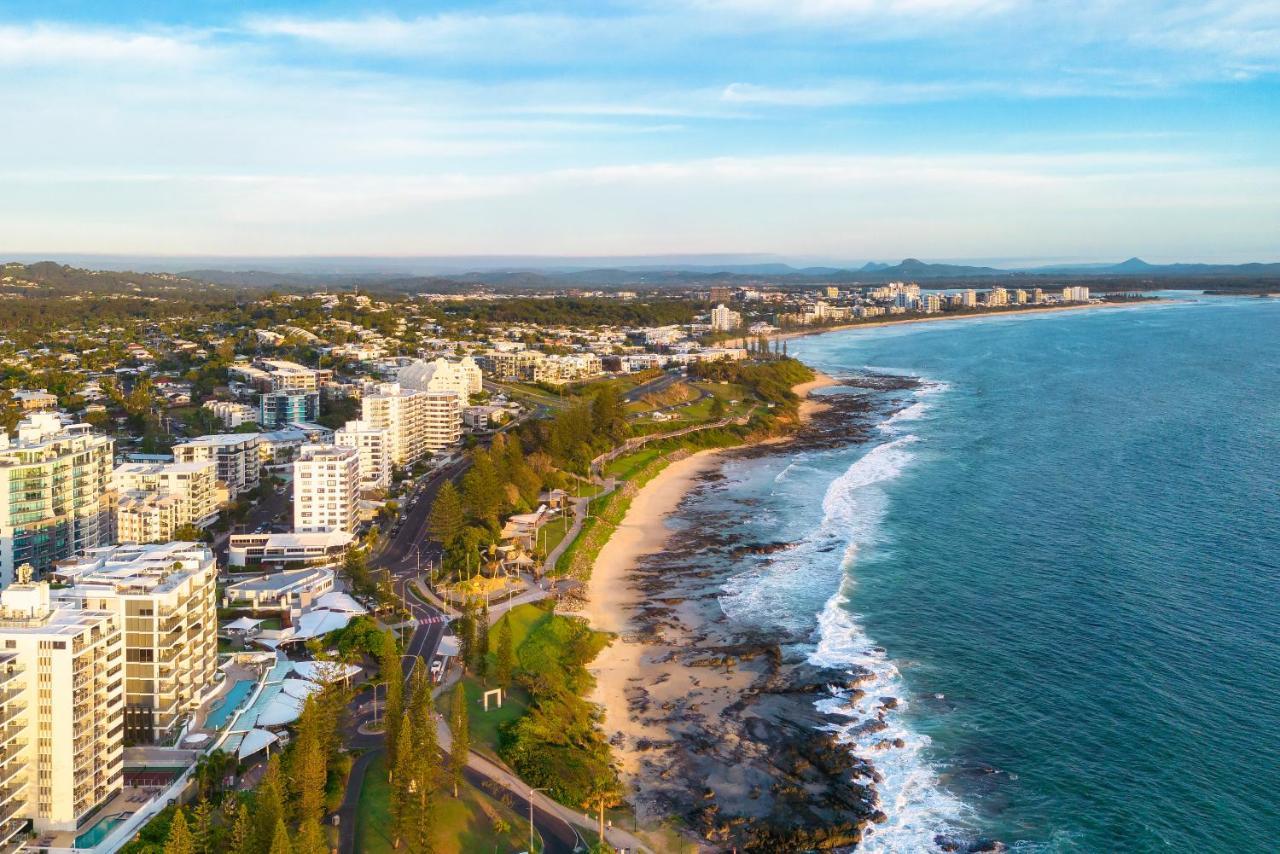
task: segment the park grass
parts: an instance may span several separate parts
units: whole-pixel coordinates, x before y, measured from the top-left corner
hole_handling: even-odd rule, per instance
[[[433,851],[437,854],[470,854],[476,852],[524,850],[527,846],[527,823],[509,806],[493,799],[479,790],[464,782],[458,799],[453,798],[447,787],[441,787],[435,806],[434,818]],[[390,788],[386,778],[385,759],[381,755],[369,764],[357,808],[355,839],[355,848],[363,854],[390,854],[397,850],[392,847],[390,805]],[[496,825],[500,822],[506,825],[505,831]]]
[[[646,446],[632,453],[618,457],[609,463],[605,468],[605,474],[614,477],[619,480],[628,480],[647,464],[661,454],[660,449]]]
[[[467,676],[462,682],[468,706],[471,748],[492,761],[502,762],[498,752],[501,727],[518,719],[526,713],[531,699],[526,690],[514,684],[506,690],[502,707],[497,709],[492,702],[488,712],[483,711],[483,692],[498,686],[491,684],[485,687],[474,676]],[[440,713],[447,718],[451,713],[453,696],[451,691],[445,693],[439,700]]]
[[[475,676],[469,675],[463,678],[464,692],[468,702],[472,747],[490,759],[501,761],[498,752],[501,726],[523,716],[531,700],[526,690],[514,684],[508,689],[502,709],[491,708],[487,713],[483,711],[483,692],[495,685],[484,686]],[[509,620],[512,632],[512,648],[518,652],[536,629],[553,618],[551,613],[533,604],[524,604],[512,609],[490,627],[490,650],[496,650],[498,641],[498,628],[503,620]],[[448,720],[453,692],[445,692],[439,702],[441,713]]]

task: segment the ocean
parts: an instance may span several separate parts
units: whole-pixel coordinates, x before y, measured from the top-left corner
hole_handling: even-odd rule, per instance
[[[859,850],[914,853],[993,840],[1026,852],[1274,851],[1280,840],[1280,491],[1280,301],[1179,295],[1180,303],[940,322],[833,333],[789,341],[790,353],[838,378],[875,373],[918,377],[917,389],[885,392],[840,388],[829,393],[875,396],[880,417],[865,443],[728,460],[723,482],[689,497],[672,520],[674,528],[748,504],[725,531],[739,537],[794,543],[787,551],[735,563],[719,593],[720,607],[734,625],[786,632],[792,647],[817,665],[866,668],[875,674],[863,697],[832,691],[814,701],[853,751],[874,763],[884,823],[872,826]],[[887,696],[897,700],[881,727],[865,728]]]

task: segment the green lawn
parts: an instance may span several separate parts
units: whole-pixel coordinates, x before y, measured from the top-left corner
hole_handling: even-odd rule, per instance
[[[435,808],[433,850],[438,854],[471,854],[475,852],[506,852],[526,850],[528,843],[528,824],[511,807],[464,783],[457,800],[452,797],[451,789],[442,786]],[[356,850],[366,854],[392,854],[391,823],[389,811],[390,791],[387,781],[384,759],[380,756],[370,764],[361,792],[356,821]]]
[[[466,676],[463,681],[470,712],[469,716],[473,749],[496,760],[500,726],[520,718],[528,708],[529,696],[524,689],[513,684],[508,691],[501,709],[492,707],[488,713],[484,712],[482,699],[485,688],[474,676]],[[532,604],[524,604],[513,609],[501,619],[511,620],[512,646],[517,654],[533,630],[551,619],[551,613]],[[439,702],[441,714],[448,718],[452,694],[450,690],[444,693]],[[490,649],[496,652],[499,621],[490,627]]]
[[[610,462],[605,468],[605,474],[621,480],[629,479],[644,466],[662,453],[660,449],[652,447],[644,447],[632,453],[621,456]]]

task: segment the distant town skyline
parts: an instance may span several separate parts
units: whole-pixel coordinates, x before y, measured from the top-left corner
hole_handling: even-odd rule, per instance
[[[1020,0],[619,0],[611,2],[411,3],[353,8],[339,3],[268,2],[240,12],[209,0],[145,3],[17,0],[0,11],[0,94],[12,124],[0,145],[4,155],[0,250],[11,253],[226,256],[451,256],[470,255],[627,256],[764,253],[789,259],[1124,261],[1274,261],[1280,255],[1280,5],[1262,0],[1033,3]]]

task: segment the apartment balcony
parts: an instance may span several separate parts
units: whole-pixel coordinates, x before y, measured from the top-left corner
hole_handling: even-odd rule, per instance
[[[27,821],[22,819],[13,819],[0,825],[0,854],[16,854],[26,848],[25,833]]]
[[[0,731],[8,728],[21,714],[26,709],[26,704],[18,701],[13,701],[3,707],[0,711]]]
[[[15,780],[15,778],[24,773],[27,769],[25,764],[19,763],[9,763],[8,765],[0,764],[0,789],[10,786]]]
[[[4,792],[0,792],[0,826],[7,826],[25,806],[25,799],[14,797],[22,787],[18,787]]]

